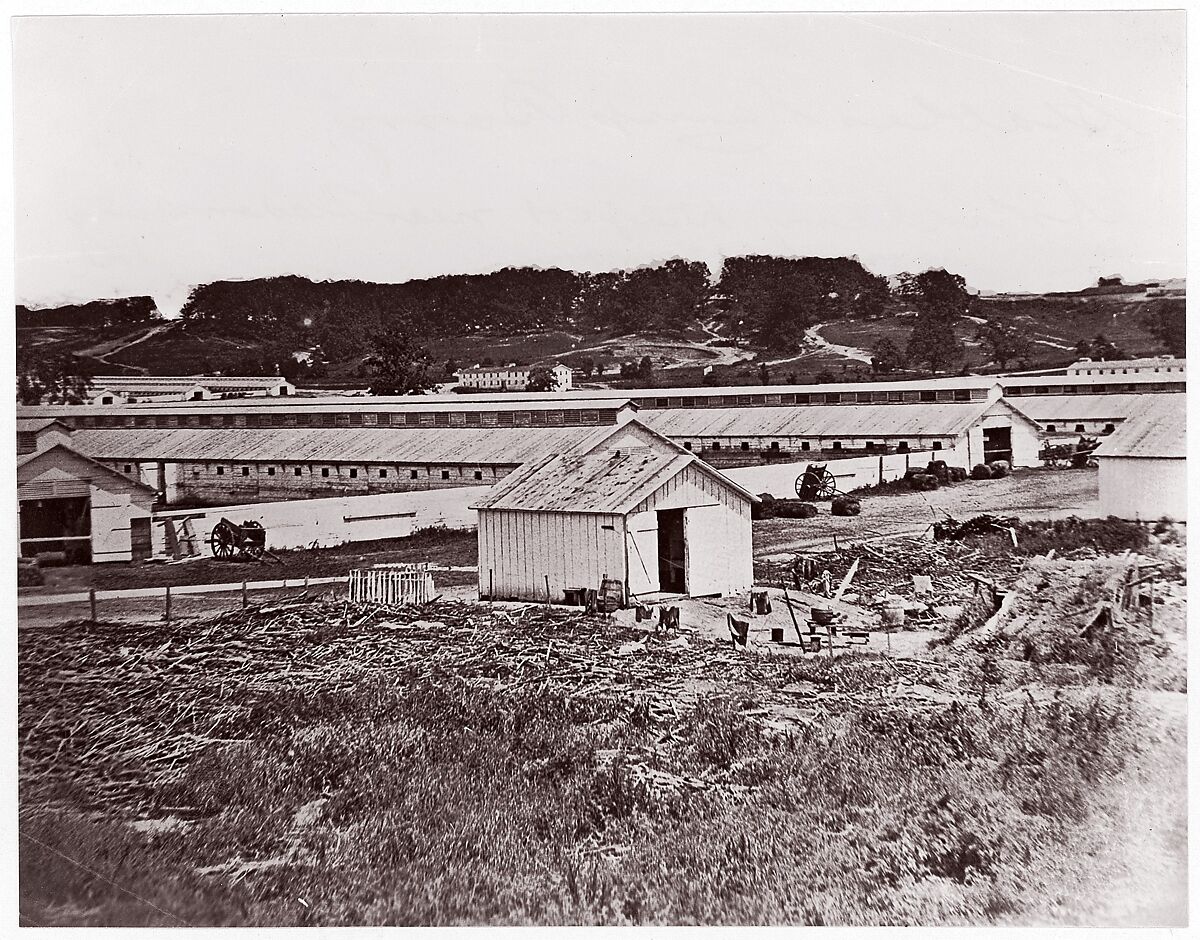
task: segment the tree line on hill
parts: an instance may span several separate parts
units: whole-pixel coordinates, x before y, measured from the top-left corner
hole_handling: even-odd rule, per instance
[[[206,357],[198,369],[233,374],[282,374],[294,381],[320,377],[333,363],[361,363],[374,388],[410,391],[430,387],[441,374],[422,345],[430,340],[475,335],[517,335],[559,330],[614,336],[643,331],[679,335],[702,324],[733,341],[766,351],[798,350],[813,325],[845,319],[871,319],[901,312],[914,318],[906,343],[883,338],[873,350],[872,372],[884,375],[901,369],[954,370],[965,360],[964,333],[971,333],[1000,369],[1019,363],[1030,353],[1031,337],[1015,320],[1016,305],[1004,304],[1008,315],[996,316],[998,305],[988,304],[988,318],[979,317],[981,302],[959,275],[939,269],[897,275],[893,283],[867,270],[857,259],[749,255],[727,258],[715,280],[706,263],[676,258],[654,266],[602,273],[522,267],[475,275],[457,274],[385,284],[355,280],[313,281],[294,275],[199,285],[189,295],[176,329],[205,346]],[[17,307],[17,327],[86,327],[106,334],[152,324],[160,316],[149,297],[38,310]],[[55,380],[56,370],[71,374],[71,362],[49,363],[28,343],[19,370],[25,377],[24,395],[70,395],[79,382]],[[1183,355],[1185,339],[1184,301],[1164,298],[1149,304],[1146,326],[1173,354]],[[1115,358],[1104,345],[1089,341],[1098,358]],[[630,366],[626,379],[643,379],[645,366]]]

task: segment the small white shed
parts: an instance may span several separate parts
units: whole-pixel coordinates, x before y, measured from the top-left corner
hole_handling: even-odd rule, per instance
[[[1166,517],[1183,523],[1187,517],[1186,403],[1183,395],[1159,396],[1149,396],[1139,411],[1127,420],[1093,452],[1099,463],[1099,489],[1101,514],[1130,520],[1152,521]]]
[[[477,503],[480,595],[499,599],[562,600],[567,589],[596,588],[605,577],[623,580],[630,600],[662,594],[701,596],[731,594],[749,589],[752,583],[751,505],[757,498],[669,439],[633,418],[617,426],[603,428],[567,451],[530,462],[500,481]]]
[[[59,442],[44,449],[21,457],[17,463],[20,552],[31,557],[43,551],[63,551],[72,562],[132,561],[149,556],[150,549],[150,518],[156,491],[123,476]]]

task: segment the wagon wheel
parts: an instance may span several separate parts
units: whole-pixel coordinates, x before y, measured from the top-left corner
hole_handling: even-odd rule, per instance
[[[804,500],[806,491],[804,486],[805,474],[801,474],[796,478],[794,487],[797,497]]]
[[[230,558],[236,550],[236,536],[230,526],[222,522],[213,527],[209,540],[213,556],[219,558]]]
[[[821,476],[816,495],[817,499],[832,499],[837,493],[836,482],[832,473],[826,470]]]
[[[265,547],[264,545],[250,538],[246,538],[240,547],[242,551],[248,558],[255,559],[261,558],[264,553]]]

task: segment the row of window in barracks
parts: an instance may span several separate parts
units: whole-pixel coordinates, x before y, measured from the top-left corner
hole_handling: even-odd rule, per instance
[[[362,495],[457,487],[490,485],[510,473],[517,465],[466,465],[438,466],[395,464],[212,462],[184,462],[174,466],[175,499],[224,502],[343,495]],[[127,461],[104,462],[123,475],[166,489],[165,476],[159,481],[151,465]]]

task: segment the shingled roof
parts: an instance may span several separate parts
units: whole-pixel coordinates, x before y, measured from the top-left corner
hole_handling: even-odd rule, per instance
[[[1093,452],[1096,457],[1127,457],[1187,459],[1186,434],[1186,404],[1184,395],[1148,396],[1153,401],[1147,401]]]
[[[629,512],[666,482],[691,465],[752,501],[758,501],[755,496],[692,454],[635,418],[618,426],[602,428],[570,449],[526,464],[495,485],[473,508],[483,510],[510,510],[623,515]]]

